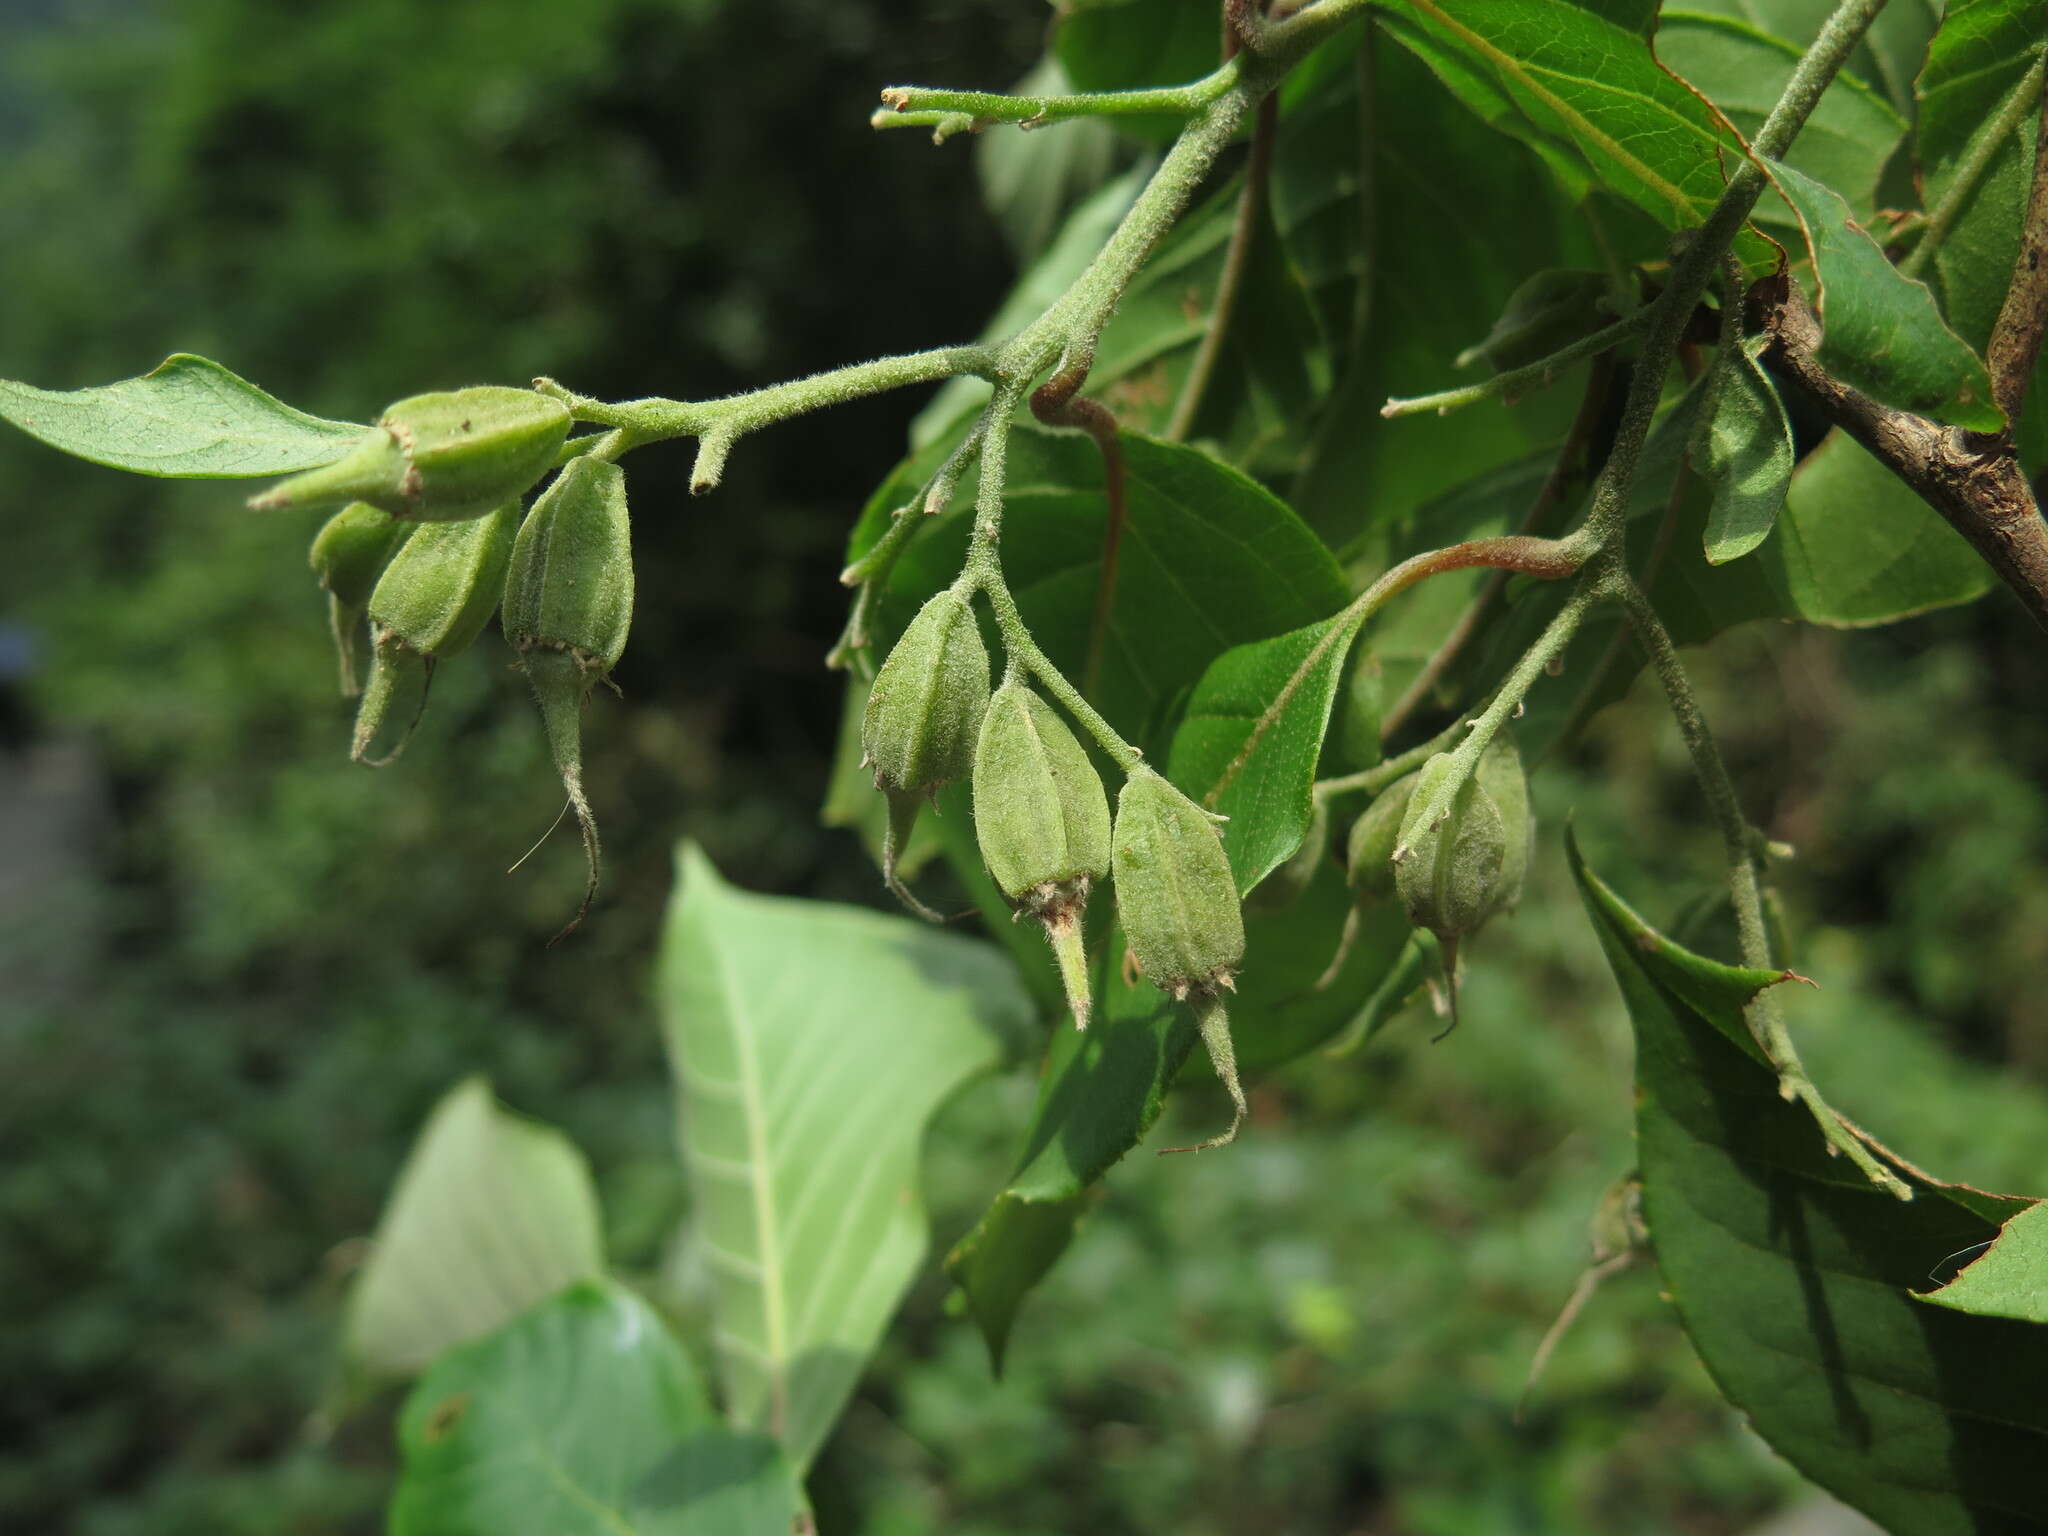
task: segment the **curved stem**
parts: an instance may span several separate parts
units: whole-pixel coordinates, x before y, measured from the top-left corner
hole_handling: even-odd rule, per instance
[[[1756,836],[1742,809],[1734,786],[1669,633],[1642,590],[1617,565],[1603,574],[1604,589],[1616,595],[1651,659],[1694,764],[1696,774],[1723,839],[1743,963],[1756,969],[1778,969],[1772,960],[1755,857]],[[1782,1097],[1805,1103],[1830,1147],[1848,1157],[1874,1186],[1905,1201],[1912,1198],[1912,1190],[1874,1157],[1864,1143],[1826,1104],[1806,1074],[1772,990],[1767,988],[1752,1000],[1745,1013],[1753,1036],[1778,1075]]]
[[[1519,535],[1542,535],[1551,531],[1550,524],[1572,488],[1588,473],[1592,441],[1611,399],[1616,369],[1611,353],[1595,355],[1580,405],[1548,475],[1517,529]],[[1380,740],[1390,741],[1429,697],[1478,632],[1494,616],[1504,597],[1510,573],[1502,569],[1491,576],[1415,679],[1381,720]]]
[[[1278,118],[1278,98],[1270,94],[1261,102],[1229,243],[1217,285],[1210,318],[1164,436],[1168,441],[1184,441],[1192,430],[1232,330],[1252,248],[1265,214]]]
[[[2041,102],[2044,78],[2048,78],[2048,51],[2042,51],[1955,169],[1948,186],[1936,206],[1929,211],[1925,231],[1910,253],[1897,266],[1906,277],[1918,277],[1941,247],[2000,153]]]

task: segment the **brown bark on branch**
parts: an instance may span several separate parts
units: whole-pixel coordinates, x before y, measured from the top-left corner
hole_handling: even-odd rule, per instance
[[[1835,424],[1850,434],[1913,489],[1963,535],[2021,601],[2038,624],[2048,631],[2048,527],[2013,451],[2010,432],[1996,436],[1966,433],[1878,403],[1834,378],[1816,362],[1822,327],[1804,298],[1790,282],[1779,277],[1759,285],[1752,299],[1761,299],[1762,319],[1772,338],[1769,358]]]
[[[2008,416],[2009,432],[2016,430],[2048,323],[2048,92],[2044,92],[2030,194],[2022,228],[2022,241],[2013,277],[1986,349],[1993,401]]]

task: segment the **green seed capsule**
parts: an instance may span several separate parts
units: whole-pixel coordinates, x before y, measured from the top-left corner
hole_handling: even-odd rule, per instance
[[[423,709],[435,665],[473,644],[498,606],[514,539],[518,506],[514,502],[485,517],[464,522],[426,524],[411,530],[377,583],[367,606],[375,654],[357,719],[351,757],[381,767],[401,753]],[[382,759],[369,759],[368,752],[401,683],[416,676],[422,685],[419,706],[396,746]]]
[[[1042,922],[1054,951],[1077,1026],[1085,1029],[1091,1010],[1082,933],[1082,916],[1092,883],[1107,875],[1111,860],[1111,816],[1104,787],[1084,748],[1057,713],[1027,686],[1009,681],[993,695],[979,727],[972,777],[975,821],[980,850],[994,880],[1020,911]]]
[[[573,460],[535,504],[518,531],[506,575],[501,626],[533,688],[554,759],[582,835],[587,860],[587,883],[581,907],[557,940],[580,925],[598,890],[602,857],[598,830],[582,784],[580,725],[583,703],[621,657],[629,631],[634,592],[625,473],[615,464],[586,457]]]
[[[322,589],[327,593],[330,623],[339,659],[342,695],[351,698],[359,692],[358,677],[364,614],[378,578],[405,530],[388,514],[365,503],[354,503],[332,516],[316,535],[309,550],[309,563]]]
[[[1112,866],[1128,949],[1146,975],[1175,998],[1191,1002],[1211,1063],[1234,1103],[1234,1120],[1223,1134],[1197,1145],[1169,1151],[1204,1150],[1232,1142],[1248,1112],[1220,990],[1232,987],[1245,950],[1245,936],[1234,876],[1214,818],[1150,768],[1133,770],[1119,796],[1112,842]]]
[[[1445,814],[1426,822],[1429,803],[1451,771],[1451,754],[1436,754],[1420,769],[1394,856],[1396,886],[1412,923],[1433,932],[1439,940],[1449,992],[1452,1028],[1455,1024],[1458,942],[1518,899],[1526,872],[1532,831],[1525,777],[1512,737],[1502,730],[1481,756],[1476,772],[1459,785]]]
[[[1400,840],[1399,834],[1418,781],[1418,774],[1412,772],[1381,792],[1354,822],[1347,843],[1347,876],[1357,902],[1366,906],[1389,898],[1396,894],[1396,871],[1392,859]]]
[[[866,762],[874,768],[876,786],[890,799],[890,826],[884,841],[884,876],[891,889],[915,912],[937,921],[937,916],[914,899],[896,876],[896,860],[913,824],[919,803],[943,785],[970,775],[979,728],[990,701],[987,653],[967,597],[948,588],[931,598],[910,623],[876,675],[863,716],[862,739]]]
[[[1155,771],[1142,766],[1131,773],[1119,797],[1113,836],[1113,866],[1119,909],[1130,948],[1147,977],[1179,999],[1228,984],[1244,955],[1245,937],[1235,882],[1215,819]]]
[[[552,466],[570,428],[570,412],[558,401],[530,390],[480,385],[463,390],[418,395],[392,405],[358,447],[338,461],[286,479],[249,503],[254,510],[318,509],[361,500],[407,521],[457,521],[478,518],[523,495]]]

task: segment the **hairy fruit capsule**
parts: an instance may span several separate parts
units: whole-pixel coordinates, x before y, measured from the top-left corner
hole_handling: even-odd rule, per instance
[[[979,728],[990,701],[988,656],[967,597],[949,588],[933,596],[913,618],[876,675],[863,716],[862,739],[866,762],[873,767],[877,787],[889,798],[890,818],[883,851],[884,879],[910,909],[933,920],[937,917],[911,896],[896,874],[896,862],[914,821],[919,802],[946,784],[971,775]]]
[[[1112,867],[1128,950],[1148,978],[1178,1000],[1191,1001],[1211,1062],[1233,1101],[1234,1119],[1225,1133],[1188,1151],[1223,1145],[1234,1139],[1247,1113],[1220,991],[1231,988],[1245,952],[1245,934],[1234,876],[1215,819],[1151,768],[1140,767],[1131,772],[1119,797],[1112,841]]]
[[[1523,769],[1511,735],[1501,730],[1481,755],[1475,772],[1458,785],[1447,810],[1430,820],[1431,802],[1453,772],[1452,754],[1436,754],[1420,769],[1394,856],[1397,890],[1412,923],[1435,934],[1441,946],[1455,1028],[1457,943],[1518,899],[1526,873],[1533,830]]]
[[[404,533],[404,528],[386,513],[365,503],[353,503],[331,517],[315,536],[309,549],[309,563],[321,588],[328,594],[329,620],[339,660],[342,696],[353,697],[360,691],[359,670],[364,615],[379,576]]]
[[[555,763],[583,837],[588,881],[580,908],[556,939],[574,930],[586,916],[598,888],[602,858],[598,830],[582,784],[580,724],[585,700],[618,662],[627,641],[635,595],[624,472],[615,463],[586,457],[573,460],[534,504],[517,533],[505,579],[501,627],[533,689]]]
[[[1050,705],[1023,683],[1007,681],[992,697],[980,725],[972,772],[974,815],[979,846],[991,876],[1020,912],[1042,922],[1054,952],[1077,1027],[1086,1028],[1091,1009],[1082,935],[1082,919],[1091,886],[1108,874],[1111,860],[1111,816],[1104,787],[1082,744]]]
[[[409,397],[392,405],[354,450],[335,462],[288,478],[248,503],[254,510],[318,509],[361,500],[405,521],[460,521],[481,517],[520,497],[549,470],[567,437],[571,415],[561,402],[528,389],[481,386]]]
[[[435,665],[473,644],[498,606],[511,553],[518,507],[508,504],[486,517],[465,522],[426,524],[411,530],[377,582],[367,607],[374,650],[371,669],[358,713],[351,757],[381,767],[401,753],[424,707]],[[396,745],[381,759],[367,756],[400,685],[416,676],[421,686],[419,705]]]

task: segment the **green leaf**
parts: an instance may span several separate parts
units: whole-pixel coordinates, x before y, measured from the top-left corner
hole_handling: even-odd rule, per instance
[[[1714,484],[1704,542],[1708,564],[1722,565],[1752,551],[1768,537],[1784,504],[1794,467],[1794,447],[1790,424],[1779,395],[1757,360],[1762,347],[1743,345],[1726,348],[1715,367],[1708,406],[1702,418],[1700,444],[1693,454],[1696,469]]]
[[[1328,550],[1289,508],[1252,480],[1196,450],[1126,432],[1122,439],[1126,480],[1126,513],[1094,702],[1123,734],[1155,756],[1168,741],[1174,709],[1213,659],[1232,647],[1324,619],[1348,600],[1348,587]],[[1084,679],[1107,526],[1100,453],[1086,436],[1021,426],[1012,435],[1003,545],[1007,576],[1025,619],[1057,666],[1077,681]],[[880,608],[877,647],[885,647],[929,595],[954,579],[963,561],[971,525],[971,485],[940,518],[929,519],[896,568]],[[864,518],[853,549],[879,530],[880,518]]]
[[[176,353],[148,374],[113,384],[63,392],[0,380],[0,416],[44,443],[90,462],[157,477],[226,478],[267,476],[318,467],[336,461],[358,444],[370,428],[318,418],[290,408],[209,359]]]
[[[412,1374],[452,1346],[483,1335],[571,1282],[604,1273],[600,1213],[587,1165],[573,1144],[555,1129],[509,1114],[494,1102],[487,1081],[472,1077],[449,1092],[434,1110],[401,1171],[348,1304],[344,1349],[349,1358],[373,1372]]]
[[[986,945],[863,909],[749,895],[725,884],[698,850],[684,846],[662,951],[659,987],[678,1100],[679,1136],[694,1199],[694,1232],[714,1277],[717,1358],[730,1417],[778,1439],[800,1471],[816,1454],[924,1255],[928,1239],[917,1177],[920,1140],[930,1113],[968,1078],[993,1067],[1033,1016],[1009,966]]]
[[[1878,88],[1896,110],[1909,116],[1915,109],[1914,80],[1926,56],[1928,42],[1941,16],[1943,0],[1891,0],[1870,25],[1843,76]],[[1683,13],[1704,14],[1736,19],[1800,50],[1812,44],[1836,7],[1833,0],[1684,0]],[[1661,29],[1656,40],[1660,56],[1664,49]],[[1666,11],[1666,21],[1680,12]]]
[[[1576,403],[1574,385],[1584,372],[1513,405],[1437,417],[1385,420],[1378,413],[1388,396],[1417,394],[1470,381],[1453,363],[1460,351],[1482,335],[1532,270],[1600,264],[1584,218],[1571,207],[1528,149],[1454,107],[1424,64],[1404,49],[1382,46],[1372,53],[1372,122],[1364,132],[1356,80],[1313,99],[1283,122],[1273,185],[1281,226],[1316,303],[1338,335],[1353,330],[1359,280],[1368,280],[1365,340],[1354,347],[1289,500],[1312,527],[1347,547],[1363,533],[1377,533],[1467,479],[1562,437]],[[1368,249],[1358,236],[1367,221],[1374,234]]]
[[[610,1282],[591,1280],[568,1289],[492,1334],[443,1356],[406,1401],[398,1431],[404,1466],[390,1513],[390,1536],[503,1536],[527,1532],[558,1536],[788,1536],[804,1506],[796,1480],[773,1440],[728,1429],[711,1409],[695,1369],[657,1314],[634,1294]]]
[[[1948,321],[1972,346],[1985,346],[2012,277],[2020,243],[2024,207],[2034,163],[2039,113],[2015,97],[2028,86],[2029,71],[2048,46],[2048,9],[2029,0],[1953,0],[1932,42],[1918,84],[1921,113],[1917,150],[1926,206],[1931,211],[1954,193],[1963,199],[1955,220],[1932,262]],[[1981,152],[1991,156],[1972,186],[1959,181]],[[1996,133],[2004,140],[1994,148],[1987,140]]]
[[[1885,404],[1976,431],[1998,431],[2005,418],[1991,401],[1988,376],[1981,358],[1943,322],[1930,290],[1893,267],[1838,194],[1781,162],[1766,162],[1774,180],[1800,216],[1820,290],[1818,302],[1824,329],[1818,360],[1829,372]]]
[[[1722,166],[1743,152],[1705,104],[1658,66],[1644,37],[1567,0],[1465,0],[1453,5],[1434,0],[1399,0],[1391,9],[1435,44],[1489,77],[1498,89],[1546,138],[1571,145],[1603,185],[1673,231],[1701,224],[1726,185]],[[1762,260],[1763,243],[1747,235],[1739,248],[1747,260]]]
[[[1658,24],[1655,46],[1660,61],[1708,97],[1746,139],[1753,139],[1783,90],[1802,52],[1803,40],[1786,40],[1727,17],[1667,11]],[[1887,162],[1908,128],[1904,118],[1868,84],[1844,74],[1823,94],[1787,156],[1787,162],[1815,180],[1841,191],[1857,214],[1867,217],[1879,204],[1879,187]],[[1761,223],[1796,227],[1797,219],[1779,199],[1766,197],[1753,215]]]
[[[2048,1489],[2037,1473],[2048,1457],[2048,1331],[2036,1325],[1925,1308],[1914,1297],[1932,1267],[1997,1230],[1976,1209],[1987,1197],[1933,1180],[1895,1162],[1918,1196],[1906,1205],[1873,1189],[1839,1159],[1830,1158],[1805,1106],[1784,1102],[1743,1021],[1743,1005],[1778,974],[1723,966],[1689,953],[1652,931],[1585,867],[1574,844],[1571,864],[1637,1032],[1638,1153],[1646,1218],[1663,1281],[1702,1359],[1731,1403],[1797,1469],[1891,1530],[1918,1536],[2048,1530]]]
[[[1241,895],[1248,893],[1299,848],[1312,814],[1312,787],[1336,697],[1360,620],[1339,617],[1226,652],[1210,664],[1194,691],[1173,739],[1168,775],[1209,809],[1230,817],[1222,832]]]
[[[961,1286],[999,1368],[1021,1300],[1063,1253],[1099,1179],[1152,1129],[1197,1040],[1191,1013],[1146,981],[1130,987],[1122,978],[1123,940],[1119,930],[1100,963],[1099,1007],[1089,1030],[1059,1029],[1053,1037],[1024,1146],[1009,1183],[947,1261],[947,1271]],[[1388,902],[1368,918],[1333,983],[1320,991],[1314,985],[1336,952],[1351,904],[1349,888],[1334,860],[1326,860],[1301,898],[1284,910],[1246,909],[1247,955],[1230,1010],[1240,1069],[1250,1074],[1292,1059],[1337,1035],[1395,964],[1410,930],[1397,905]]]
[[[1919,1299],[1971,1314],[2012,1319],[2039,1325],[2048,1324],[2048,1203],[2037,1203],[2007,1220],[1987,1252],[1969,1263],[1953,1281]]]

